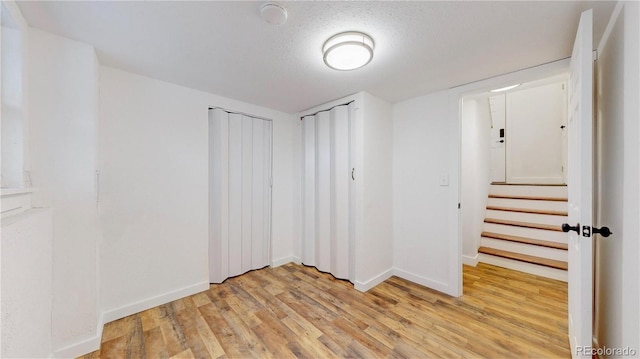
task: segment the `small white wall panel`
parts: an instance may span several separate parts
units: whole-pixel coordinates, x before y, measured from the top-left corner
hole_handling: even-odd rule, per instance
[[[210,182],[210,282],[219,283],[225,279],[269,265],[271,203],[271,122],[238,114],[229,113],[220,109],[212,109],[210,113]]]
[[[506,147],[504,142],[505,138],[500,137],[500,129],[506,129],[506,113],[505,94],[494,96],[489,98],[491,118],[491,169],[491,182],[506,182],[506,159],[505,155]]]

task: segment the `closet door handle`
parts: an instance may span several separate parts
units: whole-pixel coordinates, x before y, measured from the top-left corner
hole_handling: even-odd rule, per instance
[[[352,168],[352,170],[351,174],[352,180],[355,180],[354,174],[355,168]]]

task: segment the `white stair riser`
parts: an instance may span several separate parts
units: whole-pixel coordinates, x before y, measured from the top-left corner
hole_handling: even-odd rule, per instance
[[[498,185],[491,185],[489,191],[490,194],[513,195],[538,196],[543,197],[556,197],[567,198],[567,186],[542,186]]]
[[[486,213],[485,218],[501,219],[508,220],[517,221],[540,224],[544,224],[560,226],[563,223],[567,223],[567,216],[560,216],[540,214],[517,212],[494,210],[487,210]]]
[[[479,262],[490,264],[523,272],[567,282],[567,271],[529,263],[495,256],[482,253],[478,255]]]
[[[561,243],[567,243],[568,238],[566,233],[557,231],[546,230],[529,228],[506,225],[501,224],[487,223],[483,223],[483,231],[516,236],[535,239],[550,241]]]
[[[561,261],[568,261],[568,255],[566,250],[545,247],[497,239],[492,238],[482,237],[481,240],[481,246],[507,251],[517,253]]]
[[[559,201],[528,200],[515,199],[499,198],[488,198],[487,206],[495,206],[512,208],[533,209],[549,210],[558,211],[567,211],[568,206],[567,202]]]

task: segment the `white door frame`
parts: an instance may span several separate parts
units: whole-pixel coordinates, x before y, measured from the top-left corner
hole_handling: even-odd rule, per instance
[[[461,181],[456,180],[460,177],[461,170],[462,122],[462,99],[467,96],[481,93],[492,89],[514,84],[535,81],[544,78],[568,73],[570,58],[550,63],[468,84],[453,88],[449,90],[449,114],[451,126],[450,131],[451,138],[457,140],[453,141],[450,149],[452,166],[449,173],[450,179],[450,204],[448,208],[450,220],[454,228],[449,249],[449,282],[456,290],[449,294],[456,296],[461,296],[463,291],[462,264],[462,247],[460,208]]]

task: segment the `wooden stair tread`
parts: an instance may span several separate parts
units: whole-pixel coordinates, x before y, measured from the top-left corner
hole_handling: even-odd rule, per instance
[[[484,222],[487,223],[500,224],[520,227],[536,229],[549,230],[562,232],[561,226],[534,223],[517,221],[508,220],[491,218],[485,218]]]
[[[536,196],[514,195],[489,194],[489,198],[515,199],[528,200],[554,201],[565,202],[569,200],[565,197],[554,197]]]
[[[490,232],[482,232],[481,236],[486,238],[490,238],[509,241],[540,246],[544,247],[564,250],[568,250],[568,245],[564,243],[553,242],[523,237],[509,235]]]
[[[562,216],[567,216],[569,212],[565,211],[560,211],[541,209],[535,209],[517,208],[509,207],[491,206],[487,206],[486,209],[489,210],[495,210],[502,211],[515,212],[535,214],[555,215]]]
[[[564,184],[524,184],[526,183],[520,184],[501,182],[491,182],[491,185],[508,186],[531,186],[548,187],[552,186],[559,187],[565,187],[568,185]]]
[[[477,252],[492,255],[509,259],[512,259],[520,261],[544,266],[564,270],[568,270],[568,264],[567,262],[544,258],[528,255],[506,251],[487,247],[479,247]]]

